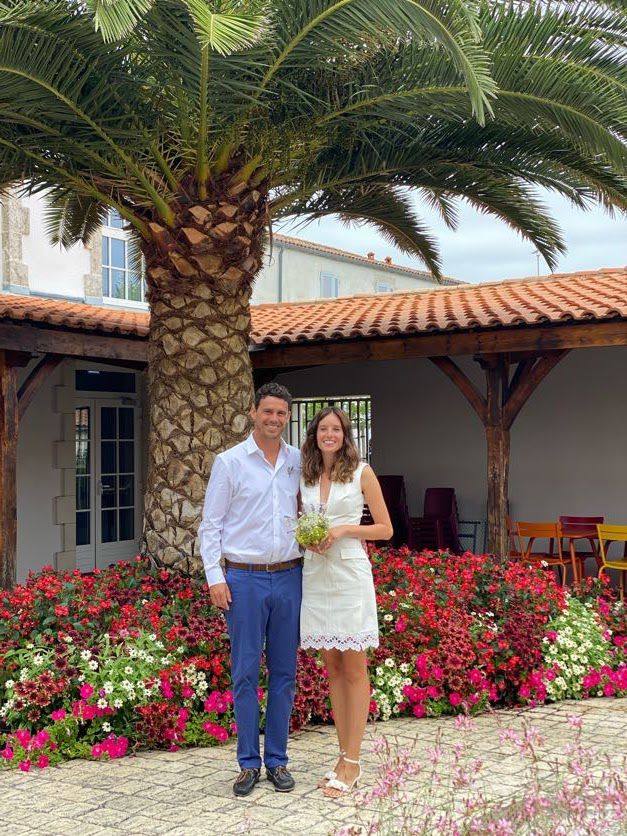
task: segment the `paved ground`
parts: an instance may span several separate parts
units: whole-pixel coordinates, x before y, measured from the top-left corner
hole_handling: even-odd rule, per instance
[[[318,727],[296,734],[290,744],[291,766],[299,785],[293,794],[277,794],[264,779],[248,799],[236,800],[231,793],[231,785],[236,773],[233,744],[214,748],[185,750],[173,753],[154,752],[107,763],[75,761],[57,768],[32,773],[0,772],[0,833],[95,836],[115,836],[119,834],[167,834],[171,836],[202,836],[235,833],[295,833],[328,834],[355,820],[354,805],[349,799],[328,802],[314,786],[314,778],[326,770],[335,758],[336,744],[331,728]],[[511,746],[499,743],[499,726],[520,727],[525,718],[542,731],[548,756],[562,748],[575,734],[567,718],[575,713],[582,716],[585,742],[618,758],[627,754],[627,700],[598,700],[576,703],[562,703],[523,712],[502,712],[477,718],[469,734],[474,755],[482,758],[489,777],[488,793],[494,797],[515,794],[521,782],[517,758],[511,752]],[[370,728],[364,754],[365,778],[374,773],[377,759],[370,749],[373,738],[383,733],[394,744],[413,747],[418,756],[432,746],[437,734],[442,735],[442,748],[452,747],[461,736],[452,719],[436,720],[400,719]],[[414,792],[425,791],[416,784]]]

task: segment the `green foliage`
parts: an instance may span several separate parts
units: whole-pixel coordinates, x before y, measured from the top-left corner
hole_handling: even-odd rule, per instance
[[[461,199],[505,222],[536,246],[551,267],[563,246],[560,232],[535,194],[537,185],[556,191],[578,207],[626,208],[627,13],[617,0],[538,0],[527,2],[451,0],[84,0],[0,0],[0,190],[19,183],[29,192],[50,191],[49,231],[64,246],[87,239],[101,221],[104,207],[115,207],[141,239],[151,219],[173,228],[180,202],[209,196],[214,177],[233,164],[270,189],[270,221],[299,216],[305,223],[332,213],[348,223],[372,224],[404,252],[418,255],[437,276],[441,265],[437,247],[417,212],[417,199],[437,208],[452,227],[456,222],[456,201]]]

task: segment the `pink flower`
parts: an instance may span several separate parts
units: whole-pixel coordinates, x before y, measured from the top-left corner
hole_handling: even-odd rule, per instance
[[[171,685],[169,681],[165,679],[162,679],[160,685],[161,691],[166,699],[171,699],[174,695]]]
[[[431,685],[427,687],[426,692],[428,698],[433,699],[438,699],[440,696],[440,689],[436,686]]]
[[[23,748],[26,748],[31,739],[30,731],[24,729],[20,729],[16,731],[15,736],[19,743]]]
[[[28,772],[30,770],[31,766],[31,761],[27,759],[22,761],[19,764],[19,769],[24,772]]]
[[[79,691],[81,698],[85,700],[91,697],[94,693],[94,689],[92,685],[88,683],[84,683],[81,687]]]
[[[425,706],[417,702],[413,707],[412,711],[415,717],[421,718],[426,716],[426,711]]]
[[[432,675],[435,680],[440,681],[444,678],[444,671],[441,667],[435,666],[434,666],[432,670]]]
[[[462,695],[457,692],[451,692],[449,696],[449,701],[451,705],[455,707],[458,706],[462,703]]]
[[[95,744],[92,746],[91,753],[92,757],[95,758],[101,757],[104,751],[102,745],[100,744]]]
[[[614,686],[611,682],[607,682],[603,688],[603,694],[607,697],[614,696],[615,692],[615,690]]]
[[[405,615],[401,615],[395,622],[395,632],[402,633],[406,631],[408,623],[408,619]]]
[[[42,769],[48,767],[50,762],[49,757],[46,755],[40,755],[38,759],[36,764],[38,768]]]
[[[8,760],[12,760],[14,756],[14,752],[13,751],[8,744],[7,744],[3,750],[0,750],[0,755],[3,759]]]
[[[257,692],[258,700],[263,700],[264,696],[265,693],[263,688],[259,687],[258,686]]]
[[[555,642],[557,638],[557,634],[558,635],[556,631],[551,630],[546,632],[546,637],[550,642]]]
[[[63,720],[66,716],[67,712],[63,709],[59,709],[51,712],[51,719],[56,722]]]
[[[181,693],[184,698],[188,698],[193,697],[194,693],[193,689],[188,685],[186,684],[182,686]]]

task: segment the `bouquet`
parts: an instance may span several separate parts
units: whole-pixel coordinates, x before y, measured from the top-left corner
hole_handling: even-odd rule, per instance
[[[329,533],[330,525],[323,506],[305,506],[302,512],[296,521],[295,530],[295,540],[302,546],[306,548],[318,545],[324,541]]]

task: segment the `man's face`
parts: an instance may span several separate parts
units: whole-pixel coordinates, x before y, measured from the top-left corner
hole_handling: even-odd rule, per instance
[[[279,398],[272,396],[265,396],[260,402],[257,408],[253,407],[251,411],[251,415],[256,433],[260,438],[268,440],[276,440],[280,437],[289,419],[290,414],[287,402]]]

